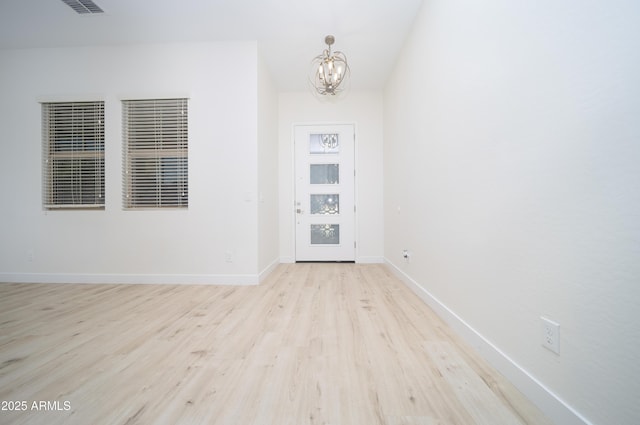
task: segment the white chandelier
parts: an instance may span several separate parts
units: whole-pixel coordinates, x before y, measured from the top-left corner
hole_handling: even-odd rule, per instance
[[[345,82],[349,75],[350,71],[345,54],[339,51],[332,52],[331,47],[335,43],[335,38],[331,35],[327,35],[324,40],[328,47],[323,52],[312,60],[312,75],[310,82],[316,92],[321,95],[335,95],[343,91],[346,85]]]

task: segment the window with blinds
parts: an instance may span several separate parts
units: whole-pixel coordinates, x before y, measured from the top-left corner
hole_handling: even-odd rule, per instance
[[[43,204],[46,209],[65,208],[104,208],[105,202],[104,189],[105,185],[104,134],[104,101],[93,102],[66,102],[42,103],[43,157]]]
[[[123,100],[123,153],[124,157],[123,198],[124,208],[130,209],[141,208],[188,207],[188,99],[153,99],[151,100]]]

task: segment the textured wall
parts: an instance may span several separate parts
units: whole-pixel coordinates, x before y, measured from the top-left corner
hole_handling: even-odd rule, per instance
[[[593,424],[633,425],[640,421],[637,397],[640,392],[640,330],[637,308],[640,298],[640,83],[640,5],[626,0],[603,3],[568,1],[516,2],[502,1],[486,2],[426,0],[385,93],[385,257],[573,409]],[[541,347],[540,315],[560,323],[560,356]],[[402,249],[411,250],[411,262],[402,260]]]

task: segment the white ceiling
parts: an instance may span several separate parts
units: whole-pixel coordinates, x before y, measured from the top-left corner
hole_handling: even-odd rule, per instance
[[[343,51],[347,56],[351,69],[351,85],[353,89],[378,89],[383,87],[408,32],[422,0],[94,0],[106,13],[99,15],[79,15],[60,0],[0,0],[0,49],[48,47],[88,46],[201,41],[232,41],[257,40],[260,51],[280,90],[302,90],[306,87],[311,59],[325,48],[324,36],[331,33],[337,38],[333,49]]]

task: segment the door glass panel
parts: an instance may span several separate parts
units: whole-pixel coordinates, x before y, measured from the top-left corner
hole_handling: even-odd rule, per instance
[[[310,164],[310,184],[339,184],[339,164]]]
[[[311,214],[334,215],[339,213],[339,194],[310,194],[310,208]]]
[[[339,224],[311,224],[310,227],[311,234],[310,235],[310,240],[312,245],[326,244],[339,244]]]
[[[310,144],[309,149],[311,154],[339,153],[339,134],[310,134],[310,138],[309,140]]]

